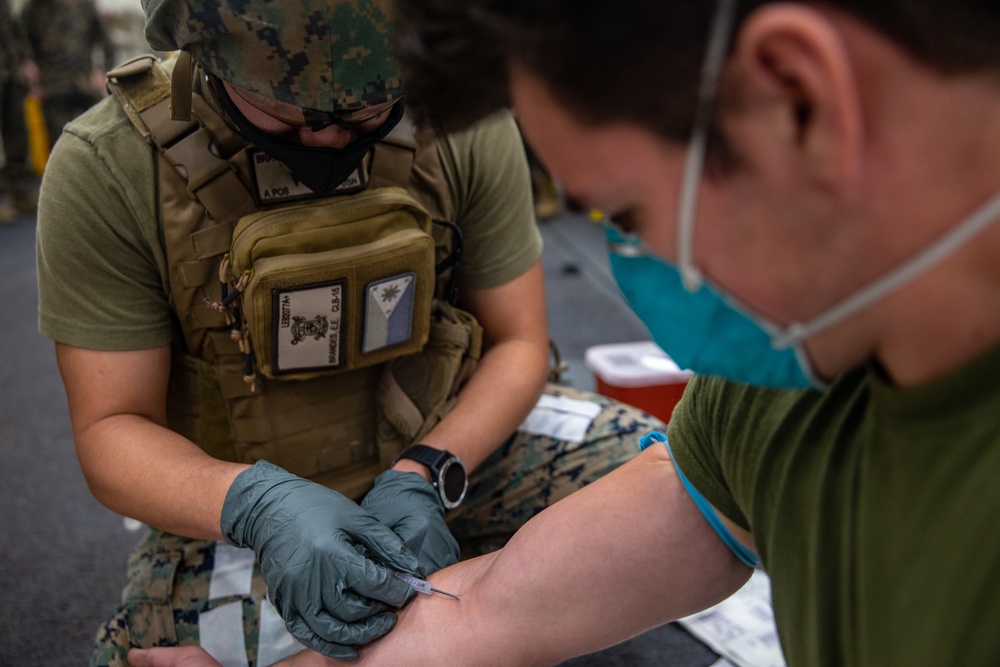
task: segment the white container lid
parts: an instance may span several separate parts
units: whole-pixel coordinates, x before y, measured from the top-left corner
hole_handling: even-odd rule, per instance
[[[660,347],[650,341],[601,345],[588,348],[585,353],[585,365],[606,384],[626,388],[652,386],[687,382],[694,373],[689,370],[682,370]]]

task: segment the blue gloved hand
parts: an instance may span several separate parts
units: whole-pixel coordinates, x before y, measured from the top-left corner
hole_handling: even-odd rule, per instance
[[[421,564],[395,533],[343,495],[262,461],[245,470],[234,481],[225,498],[220,524],[227,541],[235,546],[252,548],[257,555],[270,598],[284,620],[290,633],[306,646],[333,658],[351,660],[358,655],[353,645],[368,643],[390,631],[397,619],[389,609],[401,607],[415,594],[411,587],[393,576],[391,569],[414,573]]]
[[[458,562],[460,553],[458,544],[444,520],[445,510],[437,490],[419,474],[394,470],[386,470],[375,479],[374,487],[361,502],[361,507],[395,532],[405,543],[409,550],[417,556],[421,565],[421,571],[408,571],[425,577],[438,570]]]

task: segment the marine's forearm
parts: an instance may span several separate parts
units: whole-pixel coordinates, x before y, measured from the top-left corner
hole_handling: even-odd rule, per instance
[[[418,598],[400,612],[398,625],[390,634],[362,651],[362,665],[452,664],[457,665],[543,665],[609,646],[657,625],[697,611],[725,597],[745,581],[750,574],[715,536],[678,483],[672,464],[663,453],[647,451],[625,466],[549,508],[527,523],[502,551],[443,570],[430,577],[437,587],[460,595],[460,603],[440,596]]]
[[[221,537],[219,522],[222,504],[232,480],[247,466],[220,461],[209,456],[193,443],[165,427],[165,390],[169,368],[170,351],[167,347],[125,352],[105,352],[57,345],[57,358],[66,389],[79,462],[94,496],[110,509],[167,531],[194,538],[216,539]]]
[[[512,341],[493,348],[485,355],[475,373],[462,390],[453,409],[423,441],[428,444],[451,451],[460,457],[470,469],[474,469],[514,432],[536,402],[543,388],[546,371],[546,353],[530,342]]]
[[[470,469],[475,468],[515,431],[536,402],[544,387],[548,365],[548,333],[545,315],[543,272],[539,261],[526,272],[508,283],[495,288],[465,292],[464,304],[478,319],[484,330],[483,355],[475,372],[458,395],[455,406],[425,439],[427,444],[452,451],[462,459]]]
[[[80,463],[92,492],[100,502],[114,511],[139,520],[166,531],[193,538],[221,539],[219,519],[225,495],[233,479],[248,466],[214,460],[188,440],[139,416],[119,415],[98,422],[77,438]]]

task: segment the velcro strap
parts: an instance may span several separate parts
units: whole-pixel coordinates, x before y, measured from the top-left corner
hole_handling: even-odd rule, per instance
[[[172,119],[170,115],[170,99],[166,98],[151,106],[142,113],[143,120],[152,132],[154,141],[158,147],[164,148],[172,145],[179,139],[198,127],[198,123],[194,121],[180,121]]]
[[[154,66],[158,59],[154,56],[146,54],[130,59],[107,73],[107,88],[120,105],[145,140],[149,139],[152,133],[150,129],[142,119],[141,114],[152,105],[166,97],[170,89],[170,81],[163,69]]]
[[[220,173],[216,179],[210,182],[196,192],[198,199],[212,217],[216,220],[232,223],[256,209],[256,205],[250,193],[234,170],[229,170]],[[227,233],[232,234],[233,225],[226,225]]]
[[[389,370],[380,377],[379,398],[380,414],[401,433],[408,438],[414,438],[420,430],[425,420],[419,409],[402,388]]]
[[[194,232],[191,236],[191,241],[197,257],[204,260],[219,257],[229,251],[232,240],[233,224],[217,224]],[[218,268],[218,262],[216,262],[216,271]]]
[[[186,51],[179,51],[171,79],[171,119],[179,121],[190,121],[192,117],[192,60],[190,54]]]
[[[134,57],[115,67],[106,74],[107,79],[117,81],[121,79],[130,79],[139,75],[146,75],[153,70],[153,64],[158,60],[157,57],[151,54],[143,54]],[[162,75],[164,80],[166,79],[165,75]]]

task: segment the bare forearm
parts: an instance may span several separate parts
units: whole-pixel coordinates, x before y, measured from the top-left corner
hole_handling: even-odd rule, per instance
[[[106,352],[56,345],[56,356],[66,389],[79,462],[94,496],[112,510],[177,534],[198,538],[217,538],[221,536],[219,522],[222,504],[231,482],[246,466],[219,461],[207,455],[192,442],[166,428],[166,394],[170,365],[170,347],[122,352]]]
[[[750,569],[740,564],[706,524],[679,484],[664,447],[651,448],[618,470],[547,509],[526,524],[503,550],[441,570],[429,578],[438,588],[460,595],[459,602],[441,595],[419,596],[398,613],[398,623],[388,635],[360,649],[357,667],[393,665],[401,667],[434,664],[481,666],[546,665],[617,643],[647,629],[711,605],[736,590],[750,576]],[[307,650],[281,663],[290,667],[332,667],[342,663]],[[181,664],[164,660],[135,663],[151,666]],[[217,664],[201,654],[202,664]]]
[[[500,552],[440,571],[430,578],[437,586],[462,597],[458,603],[442,597],[419,598],[400,612],[397,626],[388,636],[362,651],[362,664],[470,664],[543,665],[612,645],[645,630],[703,608],[727,596],[746,580],[751,570],[739,564],[708,527],[676,479],[671,462],[662,454],[646,452],[618,471],[576,493],[533,518]]]
[[[220,461],[209,456],[187,439],[140,416],[120,415],[99,421],[77,437],[78,456],[92,493],[103,504],[112,510],[170,532],[194,538],[221,539],[219,520],[225,495],[234,478],[248,466]]]
[[[545,313],[543,272],[540,262],[536,262],[527,272],[507,283],[496,288],[466,291],[463,303],[478,319],[484,330],[484,353],[477,369],[460,393],[453,409],[425,439],[427,444],[452,451],[462,459],[469,468],[475,468],[507,438],[514,432],[535,404],[543,389],[548,367],[548,332]]]
[[[547,347],[535,341],[516,340],[504,343],[490,349],[484,356],[479,366],[460,394],[453,409],[424,440],[427,444],[451,451],[460,457],[471,470],[477,467],[508,437],[515,431],[533,407],[542,391],[547,371]]]

